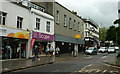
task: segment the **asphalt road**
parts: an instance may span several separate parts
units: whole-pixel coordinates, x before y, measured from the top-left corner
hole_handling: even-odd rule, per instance
[[[31,68],[24,69],[22,70],[18,70],[10,73],[14,73],[16,74],[18,72],[30,72],[30,73],[34,72],[38,73],[40,72],[45,74],[56,73],[62,73],[60,72],[67,74],[75,74],[82,73],[89,74],[87,73],[94,74],[98,73],[97,74],[99,73],[102,74],[107,74],[109,73],[114,74],[112,73],[116,74],[119,73],[120,68],[118,67],[113,66],[105,64],[105,63],[102,62],[105,61],[112,61],[114,58],[116,54],[114,53],[109,54],[107,53],[99,53],[96,55],[86,55],[88,56],[84,55],[83,57],[79,57],[78,55],[78,57],[63,61],[57,62],[52,64],[42,65],[44,66],[39,66]]]

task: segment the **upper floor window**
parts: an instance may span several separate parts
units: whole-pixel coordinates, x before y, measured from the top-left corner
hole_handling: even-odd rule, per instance
[[[56,23],[59,23],[59,11],[57,11],[56,14]]]
[[[36,30],[40,30],[40,18],[36,18]]]
[[[17,19],[17,28],[22,29],[23,18],[18,16]]]
[[[74,29],[76,32],[76,20],[74,20]]]
[[[49,32],[50,32],[50,22],[48,20],[47,22],[46,25],[47,23],[46,27],[46,31]]]
[[[88,32],[85,32],[85,36],[88,37]]]
[[[71,23],[72,19],[70,17],[69,19],[69,28],[72,28]]]
[[[80,33],[80,22],[78,22],[78,30]]]
[[[88,23],[86,23],[85,26],[85,28],[88,28]]]
[[[66,24],[66,15],[64,15],[64,26],[68,26]]]
[[[7,13],[1,12],[0,13],[0,25],[5,25],[6,23],[6,17]]]

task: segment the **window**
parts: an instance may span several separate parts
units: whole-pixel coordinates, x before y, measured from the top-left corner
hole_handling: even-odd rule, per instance
[[[46,31],[49,32],[50,32],[50,22],[48,20],[47,22],[46,25],[47,23],[46,27]]]
[[[80,22],[78,22],[78,30],[80,33]]]
[[[85,36],[88,37],[88,32],[85,32]]]
[[[76,32],[76,20],[74,20],[74,29]]]
[[[59,11],[57,11],[56,14],[56,23],[59,23]]]
[[[88,28],[88,23],[84,24],[86,25],[85,28]]]
[[[66,24],[66,15],[64,15],[64,26],[68,26]]]
[[[22,18],[18,16],[17,19],[17,28],[22,29],[22,26],[23,18]]]
[[[36,18],[36,30],[40,30],[40,19],[38,18]]]
[[[8,13],[0,12],[0,25],[5,25],[6,23],[6,14]]]
[[[73,19],[69,18],[69,28],[72,28],[71,24],[71,20]]]

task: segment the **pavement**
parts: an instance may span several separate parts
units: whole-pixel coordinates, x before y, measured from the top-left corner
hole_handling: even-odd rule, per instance
[[[73,57],[72,55],[66,54],[61,54],[60,57],[58,57],[52,56],[54,57],[46,56],[40,56],[40,59],[36,59],[35,61],[32,61],[32,59],[18,59],[6,60],[2,60],[2,73],[6,73],[9,72],[23,69],[28,68],[39,66],[47,64],[51,64],[55,62],[64,61],[71,60],[75,58],[85,58],[82,56],[86,56],[82,53],[79,53],[77,57]],[[114,62],[116,62],[116,58],[111,58],[113,59],[110,59],[102,62],[104,63],[117,66],[120,66],[120,65],[118,65]]]

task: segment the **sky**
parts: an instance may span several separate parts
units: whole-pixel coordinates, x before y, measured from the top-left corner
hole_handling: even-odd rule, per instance
[[[65,7],[72,11],[72,10],[76,11],[78,15],[79,15],[83,18],[90,18],[99,25],[108,27],[115,24],[113,24],[113,23],[115,19],[118,19],[118,1],[120,0],[55,0]],[[117,26],[116,24],[115,26]]]

